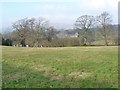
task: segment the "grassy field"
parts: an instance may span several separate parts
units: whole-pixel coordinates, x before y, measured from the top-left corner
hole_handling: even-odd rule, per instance
[[[80,88],[78,87],[87,88],[117,88],[118,86],[118,48],[113,46],[106,47],[102,46],[100,47],[73,47],[53,48],[31,48],[11,47],[2,47],[3,53],[3,64],[2,62],[3,68],[2,66],[3,72],[2,70],[3,76],[3,80],[2,87],[5,88],[23,88],[27,87],[32,88],[73,88]]]

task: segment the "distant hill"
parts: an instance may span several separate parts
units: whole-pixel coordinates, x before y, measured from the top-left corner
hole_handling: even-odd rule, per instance
[[[79,32],[79,30],[71,29],[68,29],[64,30],[58,32],[60,33],[61,32],[65,34],[72,35],[73,35]],[[118,25],[112,25],[113,30],[118,30]],[[93,29],[96,30],[96,28]]]

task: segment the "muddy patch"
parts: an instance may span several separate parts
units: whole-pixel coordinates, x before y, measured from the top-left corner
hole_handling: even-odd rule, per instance
[[[66,78],[62,75],[55,75],[57,76],[52,76],[51,79],[53,80],[57,80],[62,81]]]
[[[88,72],[82,71],[78,71],[80,72],[71,72],[68,76],[68,77],[77,78],[83,78],[84,79],[90,76],[91,74]]]

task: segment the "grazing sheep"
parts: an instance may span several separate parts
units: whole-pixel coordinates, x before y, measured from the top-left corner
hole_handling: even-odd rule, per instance
[[[26,47],[29,47],[29,45],[26,45]]]

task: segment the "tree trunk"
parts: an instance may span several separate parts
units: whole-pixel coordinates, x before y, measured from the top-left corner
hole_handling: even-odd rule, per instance
[[[25,47],[26,46],[25,41],[25,40],[24,38],[21,42],[22,46]]]
[[[85,36],[84,40],[84,44],[82,45],[86,46],[87,44],[87,38]]]
[[[104,36],[105,40],[105,46],[108,46],[107,38],[105,34],[105,38]]]
[[[107,27],[103,26],[104,32],[104,36],[105,42],[105,46],[108,46],[107,37],[106,33],[107,35],[106,28]]]

